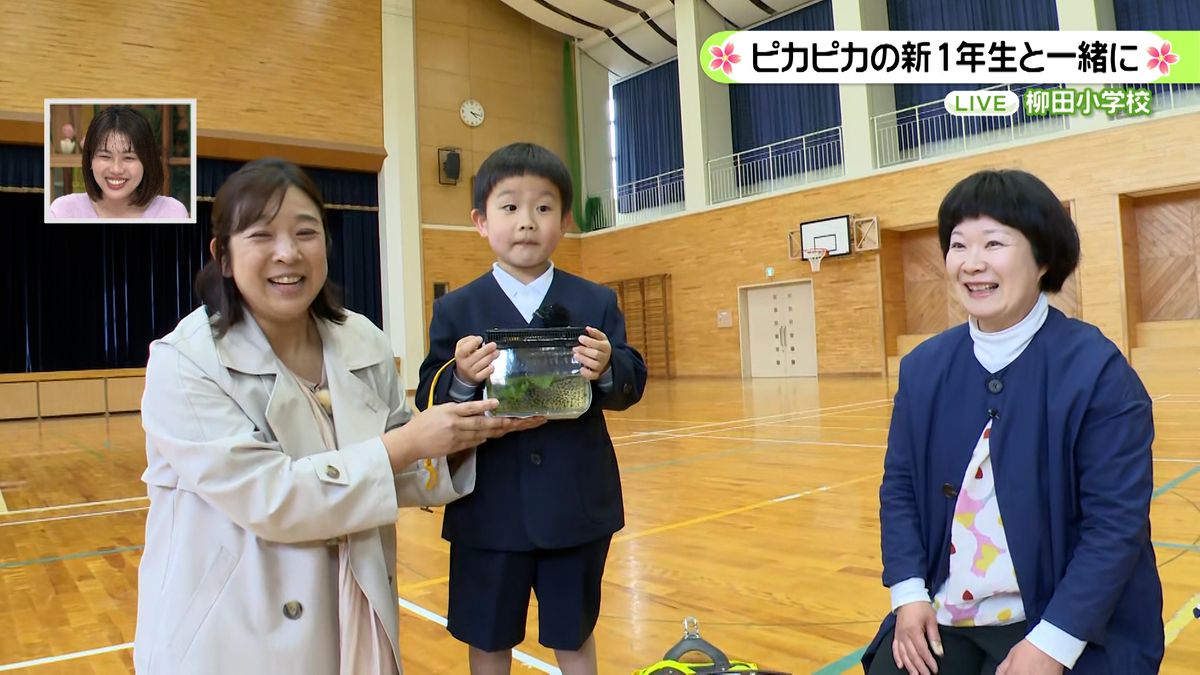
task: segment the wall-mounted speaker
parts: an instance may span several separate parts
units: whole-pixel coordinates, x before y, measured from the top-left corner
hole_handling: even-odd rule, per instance
[[[461,153],[458,149],[452,148],[438,148],[439,158],[439,183],[443,185],[456,185],[460,179],[461,169]]]

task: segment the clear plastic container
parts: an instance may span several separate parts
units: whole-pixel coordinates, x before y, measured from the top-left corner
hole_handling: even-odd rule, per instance
[[[493,372],[485,386],[484,397],[498,399],[500,405],[490,414],[505,417],[522,417],[543,416],[553,419],[570,419],[579,417],[590,408],[592,397],[591,383],[581,375],[581,366],[574,356],[573,348],[579,344],[579,337],[586,333],[583,327],[526,329],[497,329],[485,332],[485,342],[496,342],[498,349]]]

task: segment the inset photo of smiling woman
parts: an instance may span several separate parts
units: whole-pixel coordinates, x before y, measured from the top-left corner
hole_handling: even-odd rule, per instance
[[[94,222],[132,222],[195,223],[196,108],[194,99],[46,99],[45,104],[45,195],[46,223]]]

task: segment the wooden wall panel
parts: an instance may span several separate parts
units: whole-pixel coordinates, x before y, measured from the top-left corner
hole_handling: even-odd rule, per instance
[[[0,419],[12,419],[36,417],[38,413],[38,395],[36,382],[0,382]]]
[[[670,318],[670,279],[665,274],[648,277],[607,281],[603,283],[615,292],[625,321],[626,329],[626,342],[641,354],[647,366],[648,374],[655,377],[671,377],[672,365],[669,328]]]
[[[105,381],[101,379],[82,379],[76,380],[43,381],[38,383],[39,407],[41,416],[48,417],[70,415],[104,413],[106,409],[105,396]]]
[[[952,305],[959,304],[950,297],[944,262],[935,228],[905,233],[902,239],[904,280],[906,302],[907,334],[923,334],[940,332],[950,326]]]
[[[907,331],[907,311],[902,238],[902,234],[894,231],[882,231],[880,255],[885,344],[885,351],[888,356],[898,355],[897,337]]]
[[[382,148],[381,5],[359,0],[264,0],[249,3],[238,0],[183,0],[117,5],[99,0],[32,0],[5,4],[0,39],[8,55],[18,55],[20,67],[6,67],[0,81],[0,110],[41,115],[44,98],[196,98],[198,128],[332,142]]]
[[[497,0],[415,0],[418,125],[422,223],[433,224],[470,225],[471,179],[490,152],[511,142],[528,141],[537,143],[566,158],[566,126],[563,108],[563,47],[565,36],[539,24]],[[461,181],[455,186],[438,185],[438,147],[461,149]],[[468,128],[458,117],[461,102],[473,97],[485,107],[485,120],[480,127]]]
[[[1134,198],[1122,196],[1119,199],[1121,237],[1122,245],[1124,285],[1124,297],[1126,305],[1126,329],[1129,336],[1131,348],[1137,346],[1137,324],[1141,322],[1143,315],[1141,291],[1141,270],[1135,202]]]
[[[1200,190],[1140,198],[1134,201],[1133,212],[1137,236],[1137,248],[1142,317],[1143,321],[1179,320],[1200,318]]]

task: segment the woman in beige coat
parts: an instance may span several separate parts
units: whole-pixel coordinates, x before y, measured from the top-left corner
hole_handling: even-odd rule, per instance
[[[147,440],[149,508],[145,549],[139,572],[139,603],[134,656],[136,671],[145,675],[297,673],[360,675],[399,673],[395,519],[400,506],[444,504],[470,492],[474,484],[474,447],[483,440],[543,423],[486,417],[495,400],[438,406],[414,418],[406,403],[387,338],[367,319],[342,308],[327,283],[328,234],[319,192],[303,172],[281,160],[258,160],[240,169],[218,190],[213,209],[213,259],[197,277],[197,292],[205,304],[183,319],[172,333],[151,345],[142,414]]]

